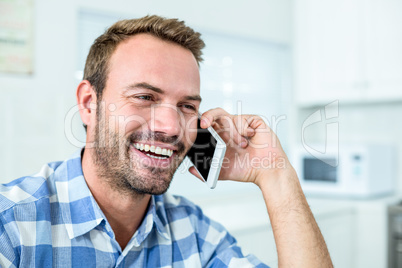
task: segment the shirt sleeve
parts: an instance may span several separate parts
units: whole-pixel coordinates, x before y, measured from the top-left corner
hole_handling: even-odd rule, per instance
[[[0,223],[0,267],[6,268],[7,267],[17,267],[16,263],[17,261],[16,255],[10,239],[4,227],[3,223]]]
[[[234,237],[220,224],[212,220],[203,214],[200,208],[196,206],[196,216],[198,223],[198,237],[200,249],[200,253],[204,267],[269,267],[262,263],[258,258],[253,255],[244,256]]]

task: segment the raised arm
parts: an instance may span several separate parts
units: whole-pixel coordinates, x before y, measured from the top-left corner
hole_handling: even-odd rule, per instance
[[[255,183],[261,189],[269,215],[277,247],[279,267],[333,267],[325,242],[311,211],[302,190],[296,173],[283,150],[277,137],[260,117],[252,115],[231,115],[221,109],[213,109],[203,114],[201,124],[204,129],[212,125],[226,142],[228,146],[220,175],[220,179]]]

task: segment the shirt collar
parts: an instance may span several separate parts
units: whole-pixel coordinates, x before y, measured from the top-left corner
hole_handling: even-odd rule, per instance
[[[148,236],[152,231],[154,227],[159,235],[166,240],[171,240],[170,230],[169,232],[167,217],[163,202],[163,195],[155,195],[151,197],[147,212],[140,226],[137,230],[132,239],[127,246],[127,248],[131,248],[132,246],[139,247],[141,244]]]
[[[156,228],[160,235],[166,239],[170,239],[170,232],[168,226],[168,219],[167,217],[163,199],[164,195],[154,195],[156,196],[152,196],[150,209],[152,212],[153,220],[155,224]]]

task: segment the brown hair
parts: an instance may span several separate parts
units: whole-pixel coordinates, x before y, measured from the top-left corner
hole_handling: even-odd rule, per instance
[[[94,88],[96,92],[98,101],[102,98],[102,94],[105,86],[108,72],[108,63],[112,55],[119,43],[136,34],[143,33],[148,33],[163,40],[175,43],[191,51],[199,65],[202,60],[202,50],[205,46],[200,33],[196,32],[191,28],[185,25],[184,21],[180,21],[177,19],[169,19],[154,15],[137,19],[123,20],[119,21],[114,24],[95,40],[91,47],[87,57],[84,72],[84,80],[88,80]]]

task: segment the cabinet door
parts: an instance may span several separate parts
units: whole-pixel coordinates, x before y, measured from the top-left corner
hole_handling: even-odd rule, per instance
[[[335,267],[350,268],[355,268],[354,263],[354,253],[355,249],[354,238],[354,212],[350,209],[319,216],[315,217],[328,247],[333,263]],[[258,257],[259,259],[273,268],[278,267],[278,257],[272,229],[264,225],[260,227],[241,231],[233,232],[232,233],[237,239],[239,246],[241,246],[244,254],[248,254],[251,253]]]
[[[364,33],[360,30],[364,11],[360,7],[360,0],[297,0],[295,4],[295,65],[296,85],[298,92],[298,100],[302,103],[323,102],[338,99],[355,100],[360,98],[365,91],[366,81],[360,64],[364,52],[360,48]]]
[[[327,245],[334,267],[350,268],[354,268],[354,256],[355,246],[354,242],[355,238],[354,221],[354,215],[351,209],[350,211],[345,211],[341,213],[332,215],[328,217],[316,217],[317,222],[320,228]]]
[[[367,56],[366,60],[367,66],[367,74],[369,78],[369,88],[368,97],[371,99],[385,99],[402,98],[402,1],[398,0],[367,0],[365,23],[366,42]]]
[[[278,258],[277,251],[273,234],[272,229],[265,224],[260,227],[254,228],[249,230],[241,231],[236,232],[232,233],[238,242],[238,244],[242,249],[244,255],[252,254],[256,256],[260,260],[267,265],[272,268],[278,267]]]

